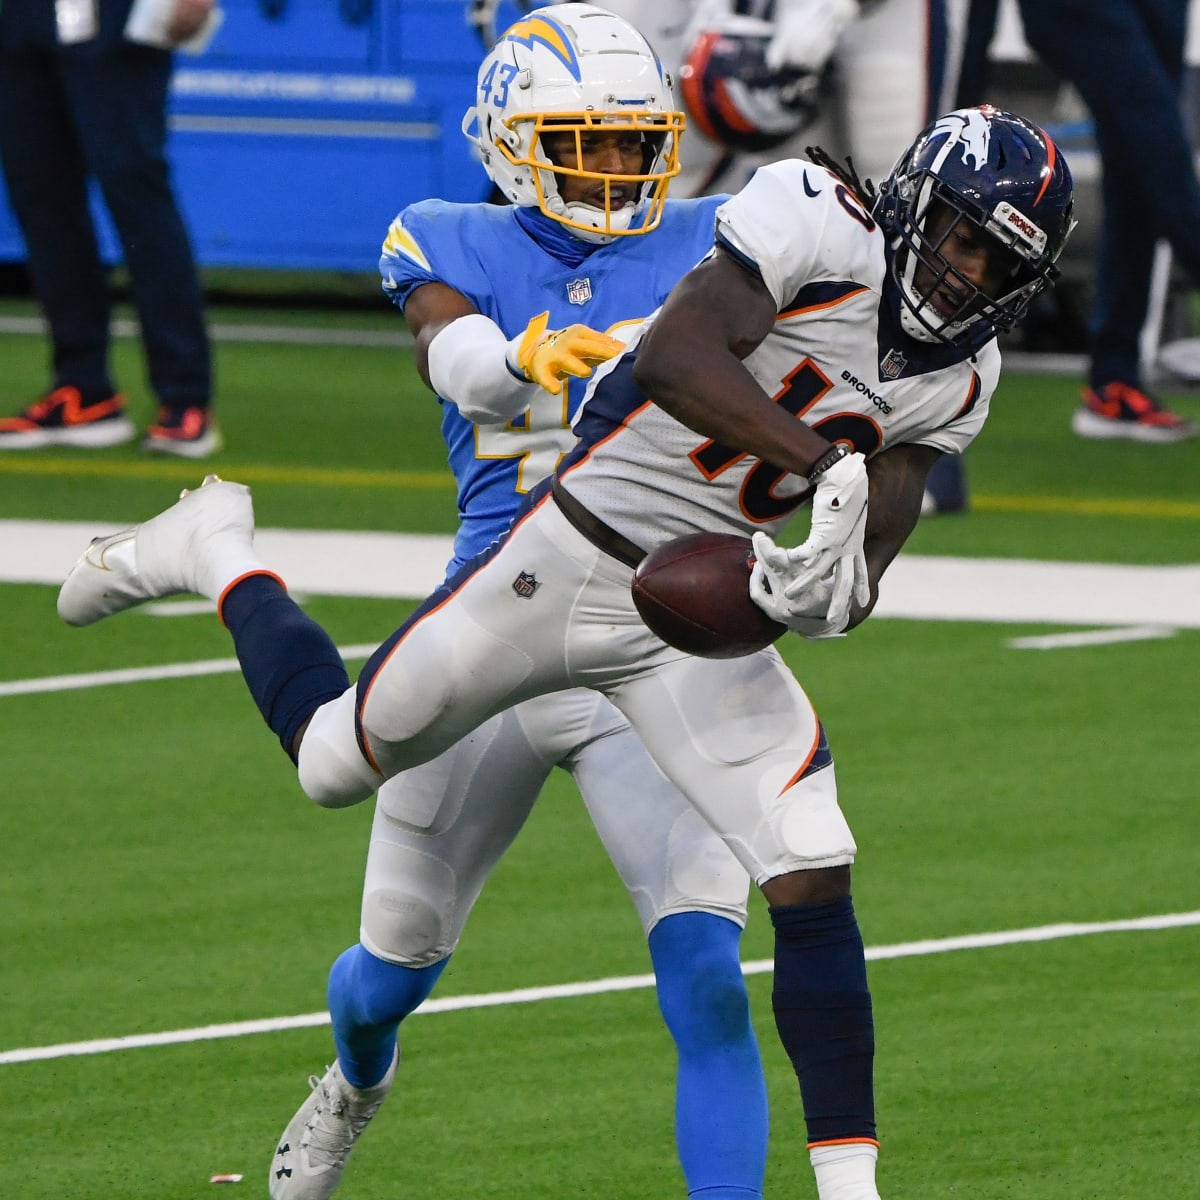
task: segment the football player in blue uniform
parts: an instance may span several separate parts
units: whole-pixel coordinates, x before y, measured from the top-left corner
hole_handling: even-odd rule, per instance
[[[652,757],[734,851],[766,899],[775,935],[773,1009],[780,1040],[797,1074],[820,1200],[879,1200],[873,1081],[874,1031],[863,944],[849,886],[857,845],[840,808],[832,753],[814,707],[773,646],[740,658],[695,658],[658,639],[640,620],[629,589],[639,561],[675,536],[707,530],[752,536],[757,561],[748,588],[759,606],[806,638],[836,637],[870,616],[882,577],[918,521],[927,472],[941,454],[961,452],[983,428],[1001,362],[995,340],[1053,280],[1072,221],[1072,179],[1065,159],[1042,129],[990,106],[953,111],[930,125],[901,158],[877,195],[823,155],[769,165],[717,210],[715,250],[683,278],[621,356],[598,366],[574,425],[580,441],[493,550],[474,558],[380,646],[352,686],[330,638],[298,608],[254,553],[249,489],[216,480],[140,526],[94,542],[66,579],[58,601],[64,620],[82,625],[171,591],[196,591],[217,600],[259,709],[295,760],[304,792],[327,807],[356,803],[515,703],[580,683],[604,693],[628,718]],[[810,508],[808,539],[788,550],[773,540],[799,507]]]
[[[415,337],[418,371],[440,401],[442,430],[457,485],[460,520],[451,575],[504,534],[524,498],[575,444],[570,426],[592,364],[625,349],[606,333],[649,314],[711,247],[717,199],[667,201],[682,124],[658,60],[646,41],[621,19],[580,3],[522,21],[501,38],[479,71],[478,96],[466,127],[489,173],[513,205],[420,202],[400,212],[388,231],[380,263],[384,291],[403,312]],[[269,1179],[275,1200],[310,1200],[332,1193],[354,1141],[392,1083],[398,1058],[396,1026],[425,999],[447,965],[481,887],[526,818],[553,766],[570,772],[646,930],[663,1014],[678,1050],[677,1145],[689,1192],[713,1200],[750,1200],[761,1195],[768,1137],[765,1086],[737,952],[750,879],[735,857],[654,764],[622,714],[599,693],[581,688],[534,699],[494,718],[437,759],[394,778],[380,789],[365,874],[359,942],[334,962],[327,991],[338,1057],[281,1135]]]

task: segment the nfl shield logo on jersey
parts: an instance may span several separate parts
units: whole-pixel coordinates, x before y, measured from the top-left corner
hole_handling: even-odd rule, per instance
[[[880,366],[880,373],[882,377],[891,380],[898,378],[907,363],[906,357],[894,348],[889,350],[883,359]]]
[[[514,592],[521,598],[531,598],[540,585],[534,574],[522,571],[511,585]]]
[[[572,305],[583,305],[592,299],[592,292],[590,279],[585,277],[571,280],[566,285],[567,298]]]

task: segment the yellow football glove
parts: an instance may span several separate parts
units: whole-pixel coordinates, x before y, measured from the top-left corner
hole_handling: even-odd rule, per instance
[[[526,377],[554,395],[561,394],[565,376],[588,378],[596,366],[618,355],[626,348],[625,343],[581,324],[573,324],[561,330],[547,330],[548,310],[531,319],[519,344],[516,357],[518,367]]]

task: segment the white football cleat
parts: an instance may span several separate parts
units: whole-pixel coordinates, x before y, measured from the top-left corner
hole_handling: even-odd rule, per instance
[[[387,1073],[377,1085],[363,1090],[355,1088],[346,1081],[337,1062],[328,1068],[324,1077],[309,1076],[311,1094],[296,1113],[280,1138],[269,1175],[269,1194],[272,1200],[327,1200],[337,1187],[352,1149],[368,1123],[380,1108],[395,1078],[399,1054],[397,1049]]]
[[[224,588],[241,575],[263,569],[253,552],[254,519],[249,487],[208,475],[197,490],[184,490],[178,503],[142,524],[106,537],[94,539],[66,577],[58,597],[58,613],[65,622],[79,627],[147,601],[178,593],[197,593],[216,601]]]

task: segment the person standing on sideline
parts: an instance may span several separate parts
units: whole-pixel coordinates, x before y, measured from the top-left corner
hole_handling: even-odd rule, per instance
[[[221,440],[212,418],[212,364],[201,287],[189,237],[172,190],[165,153],[167,92],[172,68],[172,49],[129,40],[125,32],[133,0],[4,0],[0,7],[0,158],[11,203],[27,249],[34,292],[49,325],[53,375],[47,392],[15,416],[0,419],[0,451],[58,446],[107,447],[131,441],[137,433],[109,371],[111,293],[88,203],[88,181],[95,180],[114,224],[130,278],[151,386],[160,409],[144,435],[141,447],[150,452],[202,459],[220,448]],[[197,34],[209,20],[214,0],[176,0],[162,40],[175,47]]]
[[[406,207],[389,227],[379,264],[385,294],[403,313],[414,335],[417,369],[439,403],[441,424],[457,486],[460,521],[449,577],[503,535],[529,493],[576,443],[570,427],[592,365],[623,351],[624,343],[601,332],[646,317],[712,245],[716,209],[723,198],[668,200],[683,122],[652,47],[627,23],[600,8],[574,3],[534,13],[502,35],[483,60],[468,130],[490,178],[512,203],[504,206],[423,201]],[[638,912],[653,964],[660,1010],[677,1048],[676,1143],[688,1194],[708,1200],[761,1200],[767,1152],[767,1092],[738,955],[750,879],[735,857],[654,764],[624,716],[595,690],[576,688],[526,701],[486,722],[436,759],[393,777],[379,790],[364,876],[359,940],[332,963],[326,991],[337,1059],[313,1085],[277,1141],[268,1179],[272,1200],[324,1200],[336,1190],[353,1148],[402,1072],[397,1028],[430,994],[446,967],[488,875],[520,830],[555,766],[571,774],[605,847]],[[512,137],[505,155],[491,142],[497,136]],[[531,180],[534,161],[542,163],[540,191]]]
[[[1103,215],[1090,324],[1090,367],[1082,404],[1072,416],[1072,430],[1080,437],[1170,444],[1197,436],[1197,423],[1164,409],[1144,388],[1139,344],[1149,308],[1155,244],[1162,238],[1195,286],[1200,287],[1200,186],[1182,111],[1183,59],[1189,0],[1108,0],[1094,4],[1071,0],[1018,0],[1026,42],[1052,71],[1076,88],[1092,115],[1101,162]]]

